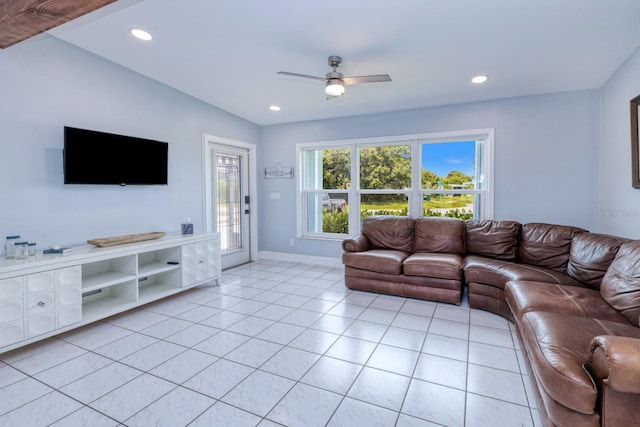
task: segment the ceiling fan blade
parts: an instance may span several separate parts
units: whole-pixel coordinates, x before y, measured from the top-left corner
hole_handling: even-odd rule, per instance
[[[359,76],[349,77],[342,77],[343,82],[347,85],[363,83],[389,82],[391,81],[390,75],[384,74],[380,75]]]
[[[313,79],[323,81],[327,80],[326,79],[326,78],[296,73],[294,73],[288,72],[280,71],[276,73],[278,74],[290,76]]]

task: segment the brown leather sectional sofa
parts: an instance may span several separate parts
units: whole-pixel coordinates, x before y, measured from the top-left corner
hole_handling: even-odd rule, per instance
[[[578,227],[537,223],[523,224],[513,221],[463,221],[445,218],[420,218],[381,216],[365,218],[361,234],[343,242],[346,286],[350,288],[459,304],[466,284],[470,306],[500,314],[516,323],[520,340],[538,396],[540,412],[545,424],[551,426],[640,426],[640,242],[601,234],[590,233]]]

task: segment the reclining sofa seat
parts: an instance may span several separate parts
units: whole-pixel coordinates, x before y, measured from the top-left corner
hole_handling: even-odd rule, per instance
[[[576,426],[621,426],[640,425],[640,346],[640,245],[640,241],[631,241],[603,235],[580,235],[572,247],[572,256],[582,255],[580,262],[591,286],[581,288],[540,282],[512,281],[507,284],[505,291],[506,300],[514,316],[520,341],[525,352],[528,365],[542,408],[540,412],[547,425]],[[608,260],[612,260],[610,266],[602,271]]]
[[[472,220],[465,223],[466,254],[463,264],[464,275],[469,289],[469,303],[471,307],[486,310],[510,319],[511,313],[505,301],[504,288],[509,280],[525,280],[535,282],[545,282],[582,287],[586,286],[579,280],[568,274],[568,266],[571,243],[575,236],[586,231],[577,227],[539,223],[530,223],[522,225],[514,221]]]
[[[462,257],[464,249],[464,223],[457,219],[400,217],[396,216],[376,216],[364,218],[361,234],[351,239],[344,240],[342,261],[345,266],[345,284],[349,288],[451,303],[460,305],[462,294]]]

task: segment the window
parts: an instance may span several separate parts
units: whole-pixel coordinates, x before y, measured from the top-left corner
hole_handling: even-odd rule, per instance
[[[491,174],[492,130],[419,135],[389,138],[298,144],[300,174],[299,234],[304,237],[331,238],[341,239],[358,232],[362,218],[373,215],[443,216],[463,219],[490,218],[492,214]]]
[[[407,215],[409,211],[409,197],[411,193],[412,169],[412,148],[410,144],[403,143],[394,145],[382,145],[366,146],[358,148],[359,197],[361,217],[376,215]]]
[[[421,142],[421,175],[422,215],[427,216],[442,216],[459,218],[464,220],[481,217],[484,189],[484,140],[470,140],[468,141],[436,142]]]
[[[351,185],[351,149],[337,147],[328,149],[311,149],[303,151],[302,167],[303,187],[302,193],[305,216],[303,235],[314,236],[320,236],[324,234],[342,236],[349,233],[348,198],[348,190]]]

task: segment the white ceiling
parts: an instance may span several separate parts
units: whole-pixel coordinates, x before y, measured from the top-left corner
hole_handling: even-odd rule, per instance
[[[346,0],[301,1],[297,0],[120,0],[111,5],[50,31],[55,36],[259,125],[365,114],[562,91],[600,88],[640,45],[640,0],[370,0],[366,1]],[[388,73],[394,81],[347,87],[344,97],[325,100],[323,82],[277,75],[277,70],[322,76],[331,70],[326,61],[329,55],[342,55],[343,63],[339,70],[347,76]],[[155,36],[151,42],[143,42],[130,36],[129,30],[135,27],[146,29]],[[491,78],[483,85],[473,85],[469,79],[478,74],[486,74]],[[277,113],[269,110],[273,103],[283,109]]]

